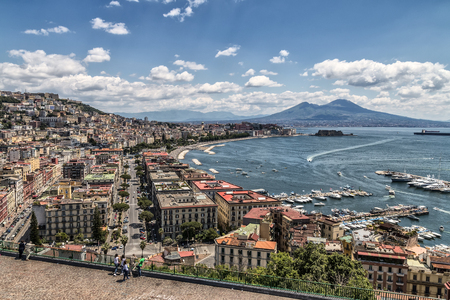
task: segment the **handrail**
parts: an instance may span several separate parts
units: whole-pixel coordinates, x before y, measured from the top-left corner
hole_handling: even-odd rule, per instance
[[[220,281],[244,285],[283,290],[291,292],[302,293],[345,299],[378,300],[378,299],[419,300],[434,300],[439,298],[425,297],[378,290],[364,289],[355,287],[338,285],[321,282],[315,282],[296,279],[256,274],[249,270],[246,272],[241,272],[235,269],[222,266],[215,268],[210,268],[202,266],[193,266],[177,264],[171,265],[151,262],[146,264],[142,270],[155,273],[160,273],[204,279]],[[96,252],[67,250],[67,249],[43,246],[35,246],[31,255],[49,258],[83,262],[107,266],[113,266],[114,256],[95,253]],[[18,251],[18,244],[13,242],[5,241],[0,241],[0,250],[14,253]]]

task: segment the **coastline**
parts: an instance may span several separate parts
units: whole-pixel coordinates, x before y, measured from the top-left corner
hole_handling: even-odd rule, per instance
[[[291,136],[285,135],[264,136],[250,137],[240,138],[224,140],[205,142],[187,146],[183,146],[178,148],[174,150],[169,153],[172,157],[179,160],[181,159],[185,159],[185,155],[191,150],[202,150],[200,149],[209,145],[216,145],[212,148],[219,146],[214,144],[222,144],[230,142],[246,140],[255,139],[259,139],[277,137],[292,137],[301,136],[301,134],[296,134],[294,135],[289,135]]]

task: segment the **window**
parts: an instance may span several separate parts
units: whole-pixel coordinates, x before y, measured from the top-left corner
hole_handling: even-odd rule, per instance
[[[261,252],[257,252],[257,257],[260,258],[261,256]]]
[[[368,279],[371,280],[372,280],[372,274],[370,272],[368,275]]]
[[[437,296],[443,295],[442,294],[442,288],[437,288]]]
[[[380,280],[378,281],[382,280],[382,275],[378,275],[377,280]]]
[[[225,252],[225,248],[221,248],[221,253],[224,254]]]
[[[417,293],[417,285],[413,285],[412,287],[412,291],[413,293]]]
[[[379,266],[378,271],[382,272],[382,266]]]
[[[401,274],[402,274],[402,269],[399,268],[398,273]]]
[[[267,253],[267,260],[271,259],[270,258],[270,253]]]
[[[381,290],[382,289],[381,284],[378,284],[377,287],[378,290]]]
[[[369,271],[372,271],[373,270],[373,266],[371,265],[369,265]]]
[[[390,285],[388,285],[387,288],[388,291],[392,291],[392,286]]]
[[[442,278],[438,278],[438,283],[442,283]]]
[[[230,255],[234,255],[234,249],[230,249]]]
[[[239,265],[242,265],[243,261],[242,258],[239,258]]]
[[[388,272],[391,273],[392,273],[392,267],[388,267]]]
[[[413,275],[413,280],[417,280],[417,275]]]
[[[233,264],[234,260],[234,258],[232,257],[230,257],[230,264]]]
[[[392,282],[392,276],[389,275],[387,279],[388,282]]]
[[[238,250],[238,254],[241,255],[243,254],[243,250]]]
[[[261,260],[258,259],[257,262],[257,266],[261,266]]]
[[[430,292],[430,288],[431,287],[427,286],[425,288],[425,294],[429,294]]]
[[[248,260],[248,266],[251,266],[252,264],[252,260],[250,257]]]
[[[430,277],[428,276],[426,276],[426,282],[429,282],[430,281]]]
[[[221,263],[224,264],[225,262],[225,256],[221,256]]]

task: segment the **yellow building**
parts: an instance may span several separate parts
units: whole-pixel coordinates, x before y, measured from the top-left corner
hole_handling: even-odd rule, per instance
[[[342,243],[343,253],[344,255],[350,257],[352,260],[353,258],[353,248],[352,237],[351,235],[348,235],[344,236],[339,238],[339,239]]]
[[[8,216],[10,216],[14,213],[16,212],[17,206],[16,200],[15,197],[15,190],[8,187],[3,186],[1,187],[0,188],[0,195],[5,195],[7,198],[7,206]]]
[[[31,168],[31,172],[33,172],[38,169],[40,168],[40,161],[39,157],[35,157],[37,158],[29,158],[24,161],[27,163],[29,163]]]
[[[416,260],[410,259],[406,260],[409,267],[407,282],[407,293],[420,296],[443,298],[445,291],[445,283],[450,281],[450,257],[431,257],[429,255],[427,260],[431,268],[426,264],[421,263]]]

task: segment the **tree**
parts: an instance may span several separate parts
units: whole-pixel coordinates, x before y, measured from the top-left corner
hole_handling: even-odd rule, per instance
[[[125,167],[124,168],[127,170],[131,167],[127,164],[123,166]]]
[[[140,247],[142,251],[142,258],[143,256],[143,252],[146,247],[146,242],[145,241],[141,241],[140,243]]]
[[[138,165],[142,162],[138,159],[136,159],[135,162],[135,164],[139,164]]]
[[[181,234],[176,236],[176,240],[178,244],[182,241],[183,237]]]
[[[141,177],[145,175],[142,171],[137,171],[136,174],[137,177]]]
[[[139,214],[139,219],[143,221],[145,224],[146,230],[148,230],[147,225],[152,220],[154,216],[151,212],[147,211],[143,211],[143,212]]]
[[[209,228],[203,232],[203,239],[206,241],[212,241],[218,237],[220,236],[214,228]]]
[[[121,178],[125,180],[125,182],[126,182],[131,179],[131,175],[127,174],[124,174],[120,176]]]
[[[152,205],[152,201],[146,198],[144,199],[141,198],[138,202],[138,206],[142,209],[146,209],[150,206]]]
[[[122,198],[122,203],[124,198],[129,196],[129,193],[125,191],[121,191],[118,193],[121,198]]]
[[[35,214],[33,210],[32,212],[30,224],[31,229],[30,234],[30,239],[32,243],[36,245],[40,245],[41,243],[41,241],[39,235],[38,222]]]
[[[69,238],[69,237],[65,232],[61,231],[60,232],[55,235],[55,236],[59,241],[60,242],[66,242]]]
[[[122,183],[121,186],[122,188],[126,189],[130,187],[130,185],[126,183]]]
[[[131,207],[128,204],[124,203],[116,203],[113,205],[113,209],[119,211],[117,212],[121,213],[128,210]]]
[[[95,241],[100,242],[102,239],[103,234],[102,229],[102,222],[100,214],[100,212],[97,206],[96,205],[94,212],[93,220],[92,225],[92,229],[91,227],[92,233],[92,237]]]
[[[350,286],[367,289],[371,289],[372,286],[366,276],[366,272],[359,261],[355,261],[345,255],[334,253],[328,256],[327,273],[327,281],[332,284]]]
[[[327,270],[327,253],[323,244],[308,243],[305,247],[297,249],[293,254],[295,260],[294,264],[298,274],[303,274],[301,279],[306,280],[319,282],[323,282],[326,278]]]
[[[136,166],[134,169],[137,171],[142,171],[143,169],[144,168],[140,165]]]
[[[107,255],[107,253],[110,248],[110,244],[108,243],[104,243],[101,248],[104,254]]]
[[[287,278],[297,278],[300,276],[294,266],[294,260],[288,253],[284,252],[280,252],[278,253],[272,253],[271,258],[267,265],[266,270],[267,268],[266,274],[268,275]]]
[[[120,239],[122,240],[120,241],[123,246],[123,253],[125,256],[125,248],[128,241],[128,236],[124,235],[122,235]]]
[[[173,242],[173,240],[168,236],[166,237],[165,237],[163,241],[163,245],[167,246],[172,244]]]
[[[97,144],[98,143],[94,140],[96,139],[90,138],[89,137],[88,141],[91,145],[96,146]]]
[[[184,238],[189,240],[191,238],[195,237],[195,235],[199,232],[200,232],[204,225],[198,222],[194,221],[192,222],[187,222],[183,223],[180,227],[181,227],[182,233]]]

